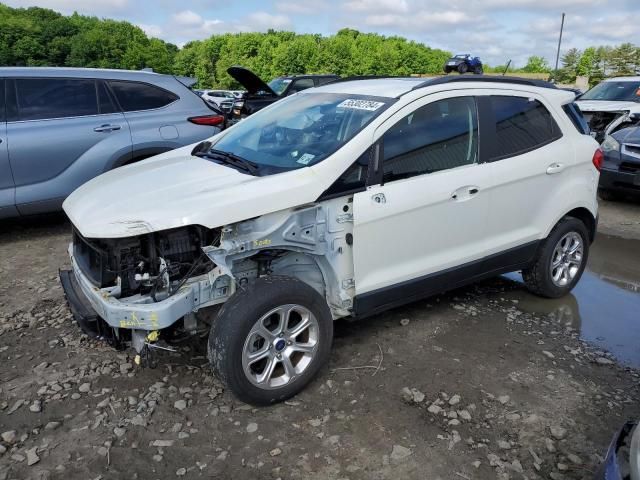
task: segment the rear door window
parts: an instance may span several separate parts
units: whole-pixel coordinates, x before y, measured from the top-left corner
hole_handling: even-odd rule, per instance
[[[176,101],[179,97],[173,93],[165,90],[159,87],[139,82],[121,81],[110,81],[109,83],[122,109],[127,112],[148,110],[160,108]]]
[[[15,82],[18,120],[35,120],[95,115],[99,113],[95,80],[91,79],[43,78],[17,78]]]
[[[495,120],[495,128],[496,140],[493,144],[489,161],[493,161],[522,154],[543,146],[560,138],[562,134],[551,114],[541,102],[532,98],[509,96],[490,96],[491,106]]]

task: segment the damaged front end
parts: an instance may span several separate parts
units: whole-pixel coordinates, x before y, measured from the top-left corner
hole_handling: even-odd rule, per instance
[[[120,348],[131,345],[140,353],[146,345],[155,342],[159,329],[174,328],[177,319],[184,318],[184,324],[179,327],[191,333],[197,333],[197,323],[193,317],[194,310],[227,298],[231,290],[230,279],[222,274],[203,252],[201,248],[220,242],[220,229],[212,230],[197,226],[188,226],[165,231],[115,239],[86,239],[76,229],[69,247],[72,269],[60,271],[61,282],[74,317],[81,328],[90,337],[105,340],[115,347]]]
[[[606,137],[623,128],[634,126],[640,126],[640,107],[637,112],[625,111],[583,111],[583,114],[595,139],[600,143],[604,141]]]

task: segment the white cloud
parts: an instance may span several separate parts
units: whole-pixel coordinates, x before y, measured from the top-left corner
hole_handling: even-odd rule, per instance
[[[197,27],[203,25],[205,22],[203,18],[198,14],[190,10],[184,10],[173,15],[172,17],[174,22],[178,25],[189,27]]]
[[[298,1],[289,1],[282,0],[275,2],[275,10],[291,15],[309,15],[319,13],[325,11],[331,7],[326,0],[316,0],[305,4]]]
[[[259,11],[259,12],[250,13],[244,22],[251,26],[251,28],[262,31],[272,28],[273,29],[280,29],[289,28],[291,25],[291,21],[288,16],[279,14],[271,14]]]
[[[409,12],[409,5],[406,0],[351,0],[344,3],[343,8],[348,11],[355,12],[381,12],[404,13]]]
[[[141,28],[147,35],[152,37],[161,38],[164,32],[164,31],[161,26],[157,25],[148,24],[144,24],[138,23],[137,26]]]

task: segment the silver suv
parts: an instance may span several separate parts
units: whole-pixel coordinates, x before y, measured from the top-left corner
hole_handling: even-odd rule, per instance
[[[220,131],[225,118],[189,89],[194,80],[144,71],[89,69],[0,67],[0,218],[48,212],[60,209],[63,201],[73,190],[92,178],[108,170],[211,137]]]

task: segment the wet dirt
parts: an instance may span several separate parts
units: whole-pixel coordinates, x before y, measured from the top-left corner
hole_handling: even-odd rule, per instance
[[[558,320],[578,331],[581,338],[613,354],[621,363],[640,368],[640,240],[622,238],[603,234],[599,234],[591,248],[588,265],[579,283],[570,294],[558,299],[542,299],[528,293],[523,289],[511,296],[519,300],[519,308],[527,312],[540,315],[552,315]],[[521,283],[521,276],[515,273],[504,276],[509,279]]]
[[[217,478],[252,479],[524,479],[551,478],[555,480],[592,478],[611,438],[627,419],[640,419],[640,371],[630,367],[638,361],[633,349],[633,302],[637,305],[638,243],[601,235],[593,246],[589,270],[568,301],[540,301],[527,293],[518,281],[502,277],[408,305],[359,322],[337,321],[330,363],[306,389],[288,403],[257,409],[239,402],[212,376],[200,342],[185,343],[177,354],[163,354],[156,369],[136,369],[130,352],[119,352],[83,337],[71,320],[57,280],[57,269],[65,264],[70,225],[62,221],[11,224],[0,232],[0,480]],[[640,206],[612,210],[605,204],[600,213],[608,234],[640,239],[640,226],[630,225],[640,217]]]

